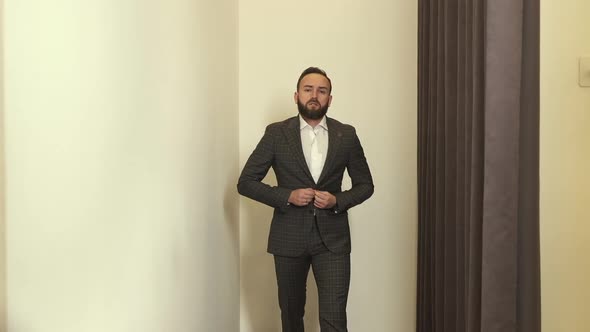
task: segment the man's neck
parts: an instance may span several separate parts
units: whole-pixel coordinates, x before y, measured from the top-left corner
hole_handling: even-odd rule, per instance
[[[302,117],[306,123],[310,125],[313,129],[314,128],[323,121],[323,117],[319,119],[309,119],[303,116]]]

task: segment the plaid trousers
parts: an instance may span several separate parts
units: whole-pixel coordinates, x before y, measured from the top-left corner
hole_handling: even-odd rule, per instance
[[[347,322],[346,309],[350,280],[350,253],[337,254],[328,250],[322,240],[316,224],[317,220],[313,224],[307,243],[307,247],[303,255],[296,257],[274,256],[278,287],[279,303],[281,311],[282,327],[283,332],[304,332],[304,326],[303,319],[306,300],[306,283],[309,270],[311,265],[318,289],[320,326],[322,332],[347,332]]]

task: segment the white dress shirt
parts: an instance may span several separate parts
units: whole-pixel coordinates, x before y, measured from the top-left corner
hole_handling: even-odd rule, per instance
[[[315,182],[317,183],[325,162],[328,148],[328,128],[326,122],[326,117],[324,116],[319,124],[313,129],[299,114],[300,126],[300,130],[302,146],[306,162],[313,177]]]

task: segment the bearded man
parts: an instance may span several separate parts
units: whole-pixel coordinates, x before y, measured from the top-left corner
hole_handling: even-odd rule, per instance
[[[283,332],[304,332],[303,316],[306,299],[306,280],[311,265],[318,289],[320,326],[322,332],[336,331],[341,332],[347,331],[347,317],[346,310],[350,280],[350,258],[351,246],[348,210],[369,198],[374,192],[373,180],[360,142],[354,127],[325,116],[332,101],[332,82],[324,71],[316,67],[309,67],[298,78],[294,100],[298,107],[299,115],[267,126],[264,135],[245,164],[237,185],[239,193],[274,208],[267,249],[274,257]],[[262,182],[271,166],[277,178],[277,187]],[[352,186],[349,190],[342,191],[342,180],[345,169],[351,178]]]

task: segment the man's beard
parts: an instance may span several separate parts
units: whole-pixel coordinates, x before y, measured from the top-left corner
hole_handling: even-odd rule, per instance
[[[299,112],[303,118],[309,119],[312,120],[317,120],[322,118],[326,114],[329,107],[327,103],[325,106],[321,106],[321,104],[316,100],[311,100],[306,104],[308,104],[312,101],[316,102],[320,107],[320,108],[313,110],[309,109],[306,105],[303,105],[299,99],[298,99],[297,103]]]

